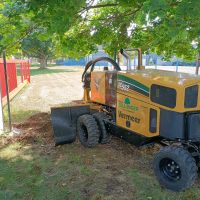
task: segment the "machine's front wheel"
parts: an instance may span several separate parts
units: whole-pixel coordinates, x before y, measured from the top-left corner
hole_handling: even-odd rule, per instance
[[[97,123],[92,115],[86,114],[79,117],[77,123],[77,133],[80,141],[83,146],[91,148],[91,147],[95,147],[98,143],[99,139],[99,131]]]
[[[197,171],[198,169],[195,160],[188,151],[182,148],[182,147],[173,146],[169,146],[161,149],[155,157],[154,162],[154,172],[160,184],[170,190],[175,191],[181,191],[186,189],[192,186],[192,185],[195,181],[197,177]]]
[[[96,112],[98,113],[94,113],[93,116],[97,122],[100,132],[100,137],[99,141],[101,144],[105,144],[110,142],[111,138],[110,134],[107,132],[106,127],[104,121],[105,120],[110,118],[104,113],[102,112]]]

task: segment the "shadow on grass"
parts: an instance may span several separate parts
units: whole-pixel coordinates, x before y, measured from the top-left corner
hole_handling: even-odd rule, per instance
[[[73,182],[77,179],[78,185],[80,181],[79,178],[83,173],[87,177],[92,175],[85,165],[80,155],[76,151],[72,145],[67,146],[68,150],[65,146],[56,148],[54,145],[52,129],[49,114],[45,113],[39,113],[34,116],[32,111],[27,111],[13,110],[13,121],[17,121],[21,122],[27,120],[23,123],[14,126],[20,131],[14,136],[5,135],[0,135],[0,200],[14,200],[39,199],[37,200],[56,199],[62,200],[69,199],[78,200],[85,199],[78,187],[73,188]],[[70,148],[72,152],[69,151]],[[84,183],[83,186],[85,188]]]
[[[199,200],[200,192],[200,190],[195,186],[183,192],[172,192],[161,187],[158,182],[155,178],[149,175],[141,173],[139,170],[133,169],[129,171],[129,175],[131,178],[133,183],[136,190],[136,192],[135,199],[140,200],[148,199],[151,200],[188,200],[190,199],[195,200]]]
[[[113,176],[107,177],[108,171],[112,174],[113,169],[105,168],[108,159],[105,164],[102,154],[104,150],[102,148],[90,150],[82,147],[78,144],[69,144],[58,147],[44,143],[42,134],[40,138],[36,137],[32,144],[28,143],[29,144],[17,142],[2,146],[0,144],[0,199],[3,200],[11,199],[15,200],[38,199],[42,200],[51,199],[57,199],[61,200],[70,199],[77,200],[94,199],[109,199],[158,200],[199,200],[200,191],[196,186],[184,192],[178,193],[171,192],[161,188],[153,176],[144,173],[139,169],[130,170],[129,174],[128,174],[132,181],[132,186],[128,179],[121,179],[122,175],[118,170],[116,176],[119,178]],[[93,165],[95,164],[92,157],[95,154],[98,158],[98,165]],[[134,187],[134,193],[126,194]],[[113,166],[118,162],[116,159],[115,163],[111,163],[108,165]],[[86,162],[90,158],[90,163]],[[122,169],[126,172],[127,169]],[[98,167],[102,164],[101,168]]]
[[[134,160],[134,153],[137,149],[128,149],[128,144],[116,138],[112,138],[112,142],[108,145],[100,145],[92,149],[85,148],[77,142],[56,147],[54,146],[52,129],[49,114],[42,114],[33,116],[28,122],[38,122],[36,123],[29,123],[23,124],[22,129],[26,137],[22,134],[22,139],[17,141],[12,141],[6,145],[0,135],[0,199],[3,200],[11,199],[16,200],[37,199],[41,200],[52,199],[57,199],[61,200],[70,199],[74,200],[97,199],[107,199],[160,200],[198,200],[200,195],[200,190],[196,185],[185,192],[177,193],[171,192],[164,189],[159,185],[152,173],[148,173],[152,166],[145,165],[144,160],[144,154],[139,154]],[[30,111],[20,112],[16,111],[16,118],[24,119],[28,117]],[[137,167],[138,165],[142,168]]]
[[[39,69],[41,68],[37,69],[31,69],[31,76],[40,75],[48,74],[63,73],[72,72],[76,72],[76,70],[61,69],[48,69],[50,68],[44,69]]]
[[[7,145],[0,149],[0,200],[15,200],[19,199],[23,200],[30,199],[38,199],[42,200],[51,199],[57,199],[61,200],[68,199],[83,199],[77,190],[74,191],[69,185],[70,177],[67,173],[67,168],[69,168],[72,172],[73,170],[72,166],[69,167],[69,160],[68,158],[57,161],[55,152],[59,153],[59,149],[53,149],[56,147],[52,147],[52,154],[48,155],[40,146],[25,145],[21,143],[17,142],[16,143]],[[73,165],[74,168],[77,164],[77,163]]]
[[[72,72],[76,72],[76,70],[66,69],[55,69],[47,68],[43,69],[37,68],[31,68],[31,76],[42,75],[48,74],[63,73]],[[17,69],[17,75],[20,76],[20,69]]]
[[[35,64],[31,64],[31,67],[40,67],[40,64],[39,64],[33,63]],[[59,66],[57,64],[48,64],[48,67],[52,67]]]

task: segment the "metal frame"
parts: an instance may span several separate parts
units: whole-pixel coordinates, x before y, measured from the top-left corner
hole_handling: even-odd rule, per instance
[[[138,70],[142,69],[142,50],[139,48],[135,48],[131,49],[127,49],[123,50],[125,49],[120,49],[120,53],[127,59],[127,66],[129,71],[131,68],[131,63],[129,54],[126,52],[133,51],[137,51],[138,53],[138,64],[137,68]]]

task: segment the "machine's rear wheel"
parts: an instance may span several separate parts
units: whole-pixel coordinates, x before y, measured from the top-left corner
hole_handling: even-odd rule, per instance
[[[79,117],[77,123],[77,131],[79,139],[82,145],[86,146],[84,147],[90,147],[88,148],[94,147],[98,144],[99,138],[99,131],[97,123],[93,116],[88,114],[86,114]]]
[[[192,185],[195,181],[197,177],[197,171],[198,169],[195,160],[188,151],[184,149],[181,147],[172,146],[168,146],[161,149],[155,157],[154,164],[154,172],[157,178],[161,185],[173,191],[181,191],[186,189],[192,186]]]
[[[97,122],[100,132],[100,136],[99,141],[101,144],[105,144],[110,142],[111,138],[110,134],[107,132],[106,127],[104,121],[105,120],[110,118],[104,113],[102,112],[96,112],[98,113],[94,113],[93,116]]]

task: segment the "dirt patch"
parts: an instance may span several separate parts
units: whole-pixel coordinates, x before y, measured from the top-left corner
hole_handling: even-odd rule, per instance
[[[50,146],[48,145],[54,146],[53,130],[51,122],[50,113],[41,112],[43,113],[38,113],[28,118],[25,122],[13,124],[14,132],[11,136],[6,137],[6,143],[19,142],[35,145],[41,145],[45,148]],[[103,150],[107,157],[110,162],[106,165],[106,169],[112,169],[114,174],[119,165],[121,167],[126,167],[127,163],[134,157],[134,160],[142,166],[145,165],[149,166],[149,161],[147,157],[152,155],[157,152],[160,147],[159,145],[150,146],[150,147],[145,146],[139,148],[134,146],[119,138],[112,136],[111,142],[102,146],[99,146],[99,148],[103,148]],[[84,158],[84,164],[87,166],[91,165],[93,161],[92,159],[87,157]],[[112,163],[117,161],[117,165],[114,166],[109,164]],[[78,140],[74,143],[81,146]],[[77,103],[76,100],[73,104]],[[119,159],[120,156],[123,159]],[[5,139],[4,142],[5,145]]]
[[[4,144],[7,143],[20,142],[32,144],[41,144],[43,145],[48,144],[52,144],[53,146],[53,133],[50,116],[48,113],[39,113],[32,116],[24,122],[22,123],[13,124],[13,133],[9,136],[6,137],[6,139],[4,139]]]
[[[104,155],[107,161],[104,166],[103,166],[105,170],[111,170],[112,172],[111,180],[114,175],[114,177],[119,175],[119,169],[127,168],[127,166],[133,165],[144,171],[148,170],[151,166],[152,160],[152,156],[159,150],[160,146],[156,145],[148,147],[146,146],[138,148],[134,146],[119,138],[112,136],[111,143],[103,145],[99,145],[94,151],[100,151],[103,157]],[[3,145],[18,142],[31,145],[35,148],[39,146],[42,147],[41,154],[54,150],[55,142],[54,144],[53,131],[51,121],[49,113],[39,113],[32,116],[24,122],[22,123],[13,124],[14,132],[13,134],[2,139],[1,142]],[[82,155],[83,163],[84,165],[89,167],[94,165],[94,159],[87,156]],[[82,147],[78,140],[73,144],[77,148],[76,151],[78,151],[77,156],[81,150]],[[102,157],[95,157],[96,161],[102,162]],[[110,187],[109,184],[106,190],[109,190]],[[111,164],[115,162],[115,165]]]

